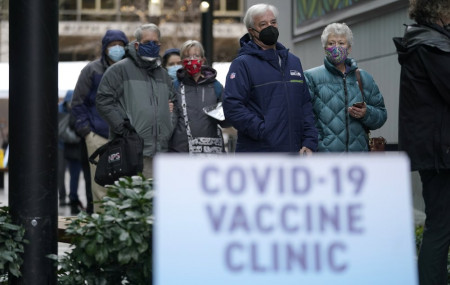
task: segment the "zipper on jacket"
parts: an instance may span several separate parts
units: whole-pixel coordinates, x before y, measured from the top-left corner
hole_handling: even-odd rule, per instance
[[[153,100],[154,106],[154,128],[152,128],[154,131],[154,147],[153,156],[155,155],[157,151],[158,139],[158,119],[157,121],[158,115],[158,103],[156,94],[155,90],[156,82],[150,77],[152,85],[152,89],[151,100]]]
[[[344,93],[345,101],[344,99],[345,104],[344,109],[345,107],[345,119],[346,137],[346,142],[345,146],[346,150],[344,151],[348,152],[349,148],[349,141],[350,137],[349,132],[349,115],[347,105],[348,107],[348,93],[346,81],[346,74],[343,74]]]
[[[201,87],[202,91],[202,103],[204,103],[205,92],[205,88],[203,86]]]
[[[282,77],[282,81],[285,89],[286,98],[287,108],[288,108],[287,113],[290,114],[289,94],[288,89],[288,83],[285,78],[285,66],[283,69],[283,63],[282,58],[278,56],[278,53],[277,55],[279,59],[280,68],[280,72]],[[288,115],[289,135],[289,146],[292,147],[292,140],[293,142],[292,136],[293,132],[292,127],[293,129],[291,122],[291,116]],[[302,146],[302,140],[301,138],[299,149],[296,151],[300,151],[300,150]]]

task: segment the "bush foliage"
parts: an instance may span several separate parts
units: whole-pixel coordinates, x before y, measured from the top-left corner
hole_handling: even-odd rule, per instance
[[[105,212],[91,215],[81,212],[68,226],[66,233],[71,236],[72,251],[61,258],[58,263],[58,284],[151,284],[151,278],[152,256],[151,251],[153,216],[153,182],[140,176],[122,178],[113,185],[108,187],[108,195],[102,199],[101,206]]]
[[[11,218],[8,207],[4,206],[0,208],[0,285],[7,281],[9,273],[16,277],[21,276],[20,267],[23,263],[22,254],[24,251],[24,245],[28,242],[24,239],[25,229],[21,226],[13,224]]]

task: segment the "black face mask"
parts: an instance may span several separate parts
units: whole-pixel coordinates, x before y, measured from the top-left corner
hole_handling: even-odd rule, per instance
[[[266,45],[270,46],[276,44],[279,34],[278,29],[273,26],[268,26],[259,32],[254,29],[252,29],[259,33],[259,40]]]

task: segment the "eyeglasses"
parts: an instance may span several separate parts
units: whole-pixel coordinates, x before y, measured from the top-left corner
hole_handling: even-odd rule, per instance
[[[192,60],[195,59],[199,59],[203,58],[199,55],[192,55],[188,56],[186,56],[182,59]]]

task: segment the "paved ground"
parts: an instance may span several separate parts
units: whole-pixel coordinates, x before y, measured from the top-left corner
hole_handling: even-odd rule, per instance
[[[9,174],[5,173],[4,180],[4,188],[0,188],[0,206],[8,205],[8,190],[9,186],[8,175]],[[85,184],[83,175],[81,172],[80,177],[78,192],[79,198],[83,205],[86,206]],[[59,216],[71,216],[70,209],[71,208],[67,205],[68,206],[59,206],[58,211]],[[69,174],[67,170],[66,175],[66,188],[67,194],[68,196],[69,186]]]
[[[8,191],[9,187],[8,174],[6,173],[4,177],[4,188],[0,188],[0,206],[8,205]],[[83,174],[81,172],[78,191],[79,199],[85,207],[86,203],[85,186]],[[70,206],[58,206],[58,216],[71,216]],[[61,255],[66,252],[70,251],[70,245],[66,243],[62,243],[58,242],[58,254]],[[69,186],[68,184],[69,180],[69,175],[66,171],[66,189],[68,192]]]

